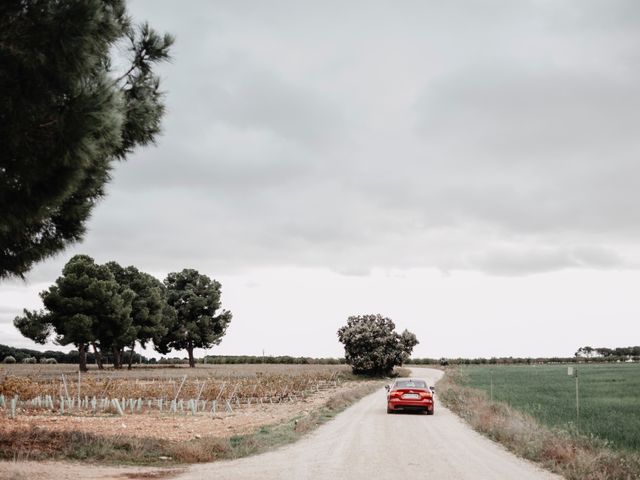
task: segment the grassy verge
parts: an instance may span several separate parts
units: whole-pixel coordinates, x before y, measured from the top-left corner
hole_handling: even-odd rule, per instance
[[[516,409],[505,403],[489,400],[486,392],[465,386],[460,369],[448,369],[447,374],[438,384],[438,391],[440,399],[445,405],[468,422],[474,429],[501,443],[509,450],[520,456],[538,463],[545,468],[561,475],[570,480],[621,480],[640,479],[640,454],[632,452],[615,451],[607,447],[606,442],[593,436],[585,436],[566,430],[541,424],[531,416]]]
[[[364,383],[349,390],[332,396],[323,406],[304,415],[300,415],[284,423],[271,426],[264,426],[251,434],[226,438],[205,437],[185,442],[172,442],[156,438],[116,437],[99,436],[82,432],[54,432],[36,428],[30,430],[9,433],[0,429],[0,458],[11,460],[37,460],[52,459],[85,460],[105,463],[147,465],[166,465],[184,463],[193,463],[238,458],[262,452],[297,440],[303,435],[329,420],[356,401],[379,388],[383,382],[373,381]]]

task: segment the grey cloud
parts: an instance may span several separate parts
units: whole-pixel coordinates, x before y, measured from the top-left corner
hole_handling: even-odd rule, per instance
[[[331,105],[331,100],[308,88],[286,82],[276,77],[273,72],[250,69],[242,69],[232,75],[223,75],[222,80],[214,81],[206,87],[214,89],[213,95],[206,99],[220,122],[243,128],[267,129],[282,137],[316,145],[320,148],[340,135],[344,128],[338,105]],[[213,77],[221,77],[229,67],[223,64]]]
[[[15,307],[6,306],[4,305],[0,305],[0,316],[14,314],[16,310]]]
[[[371,3],[366,7],[342,4],[336,16],[336,4],[251,4],[195,2],[193,8],[176,11],[173,2],[133,2],[134,15],[178,35],[174,63],[163,68],[168,107],[163,136],[156,147],[142,150],[117,167],[108,195],[96,208],[85,241],[35,270],[30,280],[53,279],[72,253],[85,252],[102,262],[112,259],[160,273],[188,266],[215,271],[235,271],[261,266],[323,266],[345,273],[364,274],[374,268],[441,267],[512,273],[571,268],[622,268],[635,266],[635,245],[640,238],[637,179],[639,175],[637,126],[640,122],[640,72],[636,59],[640,35],[628,18],[633,2],[607,4],[488,1],[478,5],[457,2]],[[500,250],[504,242],[520,244],[514,252]],[[576,249],[575,245],[597,245],[591,250]]]
[[[594,153],[602,155],[608,151],[607,142],[615,142],[616,148],[636,144],[632,126],[639,121],[640,89],[636,80],[638,73],[636,65],[628,65],[634,69],[623,76],[616,70],[593,71],[591,66],[570,66],[558,67],[551,62],[539,66],[523,65],[523,59],[511,65],[505,62],[473,67],[454,72],[430,85],[416,106],[420,119],[420,132],[426,142],[436,139],[448,141],[447,146],[456,154],[462,147],[478,149],[475,161],[504,163],[506,168],[515,169],[529,162],[532,169],[574,167]]]
[[[11,307],[0,307],[0,324],[12,324],[14,319],[17,315],[21,314],[22,310],[14,307],[10,308]]]
[[[637,198],[636,178],[640,173],[640,165],[635,159],[640,143],[634,132],[640,120],[640,70],[635,66],[609,59],[606,67],[596,71],[589,61],[580,62],[578,57],[560,67],[553,56],[536,59],[514,56],[497,63],[495,59],[448,73],[428,86],[415,106],[418,117],[418,134],[431,151],[436,171],[457,172],[457,177],[442,177],[432,195],[445,199],[452,211],[471,220],[493,223],[513,232],[540,232],[567,231],[591,233],[604,230],[626,232],[636,229],[640,216],[629,207]],[[627,46],[622,44],[612,58],[627,51]]]
[[[201,139],[212,125],[220,124],[244,130],[266,131],[284,139],[302,144],[310,144],[317,148],[342,136],[343,117],[339,107],[328,94],[286,78],[276,70],[260,66],[257,62],[240,54],[232,59],[225,58],[215,59],[209,64],[186,62],[182,67],[188,75],[188,83],[176,82],[179,90],[169,98],[169,108],[174,115],[166,124],[167,132],[174,130],[186,136],[185,140]]]
[[[6,344],[16,348],[25,348],[40,351],[54,350],[61,351],[69,351],[74,347],[62,347],[58,345],[46,344],[48,345],[40,345],[22,336],[17,329],[12,327],[10,328],[4,328],[2,332],[2,336],[0,340],[0,343]],[[1,322],[0,326],[2,326]]]
[[[602,247],[587,246],[572,248],[546,248],[524,249],[510,248],[494,249],[478,255],[471,255],[468,259],[468,268],[480,270],[490,274],[512,276],[549,272],[560,269],[575,268],[608,269],[624,267],[625,261],[617,254]]]

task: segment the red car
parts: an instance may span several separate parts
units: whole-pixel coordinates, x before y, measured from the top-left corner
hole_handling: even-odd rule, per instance
[[[386,386],[387,390],[387,413],[392,413],[398,411],[423,411],[430,415],[434,415],[434,391],[433,387],[429,387],[424,380],[418,379],[401,378],[395,380],[391,386]]]

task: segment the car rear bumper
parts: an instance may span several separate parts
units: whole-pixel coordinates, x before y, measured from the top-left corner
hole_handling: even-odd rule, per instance
[[[432,410],[434,406],[433,400],[431,399],[414,400],[394,399],[390,399],[388,402],[388,410],[404,410],[408,411],[427,410]]]

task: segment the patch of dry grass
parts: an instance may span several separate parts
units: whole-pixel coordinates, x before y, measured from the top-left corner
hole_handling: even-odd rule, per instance
[[[50,431],[38,428],[27,430],[10,431],[6,429],[0,429],[0,458],[11,460],[31,460],[58,459],[89,460],[107,463],[153,465],[208,462],[223,459],[237,458],[261,452],[294,441],[328,420],[364,396],[381,387],[381,381],[366,381],[347,391],[333,395],[320,407],[309,412],[305,412],[281,424],[265,426],[250,434],[223,438],[213,437],[204,437],[186,441],[173,442],[161,439],[120,436],[103,436],[74,431]]]
[[[0,480],[28,480],[27,476],[21,473],[17,473],[13,472],[10,473],[0,472]]]
[[[64,394],[74,397],[80,388],[81,396],[93,397],[158,399],[193,399],[197,397],[202,400],[227,399],[232,395],[239,400],[276,398],[290,394],[299,396],[341,381],[356,379],[345,365],[285,365],[269,364],[200,366],[196,369],[182,368],[138,368],[131,370],[92,370],[79,377],[77,372],[70,374],[58,365],[20,365],[13,365],[0,375],[0,393],[9,398],[17,395],[23,400],[49,395],[56,398]],[[68,370],[69,366],[62,366]]]
[[[574,432],[548,427],[537,422],[534,418],[512,408],[508,404],[490,401],[485,392],[460,385],[460,371],[452,367],[438,384],[439,397],[444,404],[464,419],[476,430],[499,442],[516,454],[538,463],[549,470],[562,475],[569,480],[623,480],[640,479],[640,455],[626,452],[616,452],[606,446],[606,442],[596,438],[578,435]]]
[[[410,377],[411,375],[411,371],[409,368],[403,367],[396,367],[394,370],[394,376],[399,377]]]

